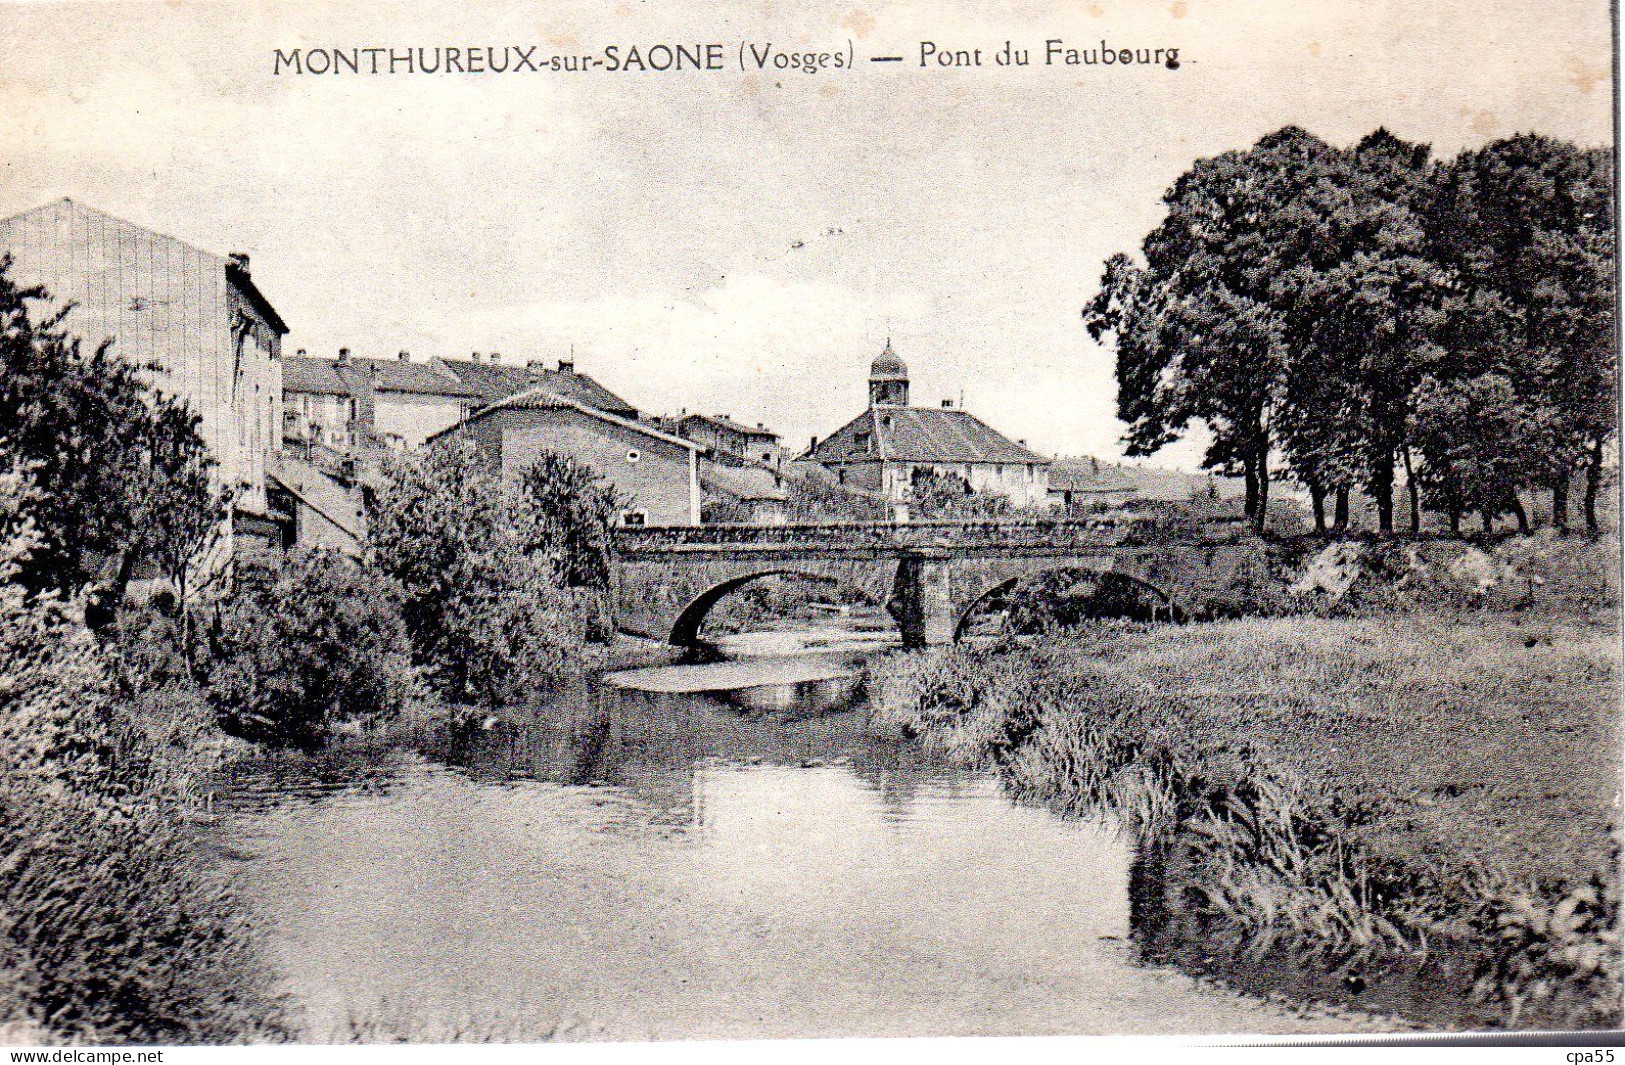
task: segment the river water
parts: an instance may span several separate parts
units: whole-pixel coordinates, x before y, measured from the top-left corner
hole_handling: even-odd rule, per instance
[[[312,759],[285,756],[238,764],[224,780],[210,837],[247,902],[268,927],[274,958],[302,1012],[308,1038],[682,1038],[1312,1031],[1338,1028],[1135,963],[1128,937],[1128,842],[1109,825],[1068,821],[1006,799],[990,776],[933,765],[910,746],[868,736],[852,660],[870,647],[823,640],[818,654],[783,654],[807,643],[783,634],[738,638],[723,648],[735,661],[635,671],[590,683],[455,738],[429,733]]]

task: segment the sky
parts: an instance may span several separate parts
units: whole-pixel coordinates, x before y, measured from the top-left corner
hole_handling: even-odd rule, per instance
[[[995,427],[1047,454],[1119,456],[1112,353],[1089,340],[1079,315],[1111,253],[1133,250],[1161,216],[1160,195],[1195,159],[1246,145],[1288,123],[1346,145],[1381,124],[1444,155],[1529,129],[1591,145],[1612,143],[1611,29],[1605,0],[1097,0],[1093,2],[932,2],[678,3],[192,3],[164,0],[61,4],[0,2],[1,217],[65,196],[213,250],[250,252],[255,280],[291,326],[286,351],[384,357],[500,353],[506,361],[567,358],[644,411],[721,413],[777,429],[793,449],[834,430],[864,407],[868,364],[888,338],[910,367],[916,404],[958,400]],[[721,43],[725,71],[274,76],[275,49],[534,45],[536,57],[660,45]],[[1044,64],[1047,39],[1075,48],[1179,48],[1179,67]],[[741,42],[797,53],[848,52],[852,69],[740,71]],[[946,51],[982,49],[981,67],[920,66],[921,41]],[[1152,458],[1159,465],[1190,469],[1200,457],[1200,435]],[[1032,55],[1028,67],[999,67],[992,59],[1007,41]]]

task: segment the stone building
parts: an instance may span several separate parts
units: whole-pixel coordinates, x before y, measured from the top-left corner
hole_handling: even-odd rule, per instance
[[[908,369],[888,343],[873,362],[869,376],[869,408],[823,440],[815,442],[797,462],[810,462],[830,471],[838,483],[883,495],[899,503],[909,502],[915,482],[928,474],[959,476],[973,491],[1003,496],[1015,507],[1049,506],[1049,460],[993,429],[973,415],[944,401],[940,407],[910,406]]]
[[[778,434],[759,424],[754,428],[735,421],[725,414],[709,415],[685,412],[676,419],[677,434],[708,447],[719,459],[725,456],[776,468],[782,460]]]
[[[280,446],[283,384],[282,339],[289,328],[253,281],[247,254],[220,255],[65,198],[0,221],[0,251],[12,255],[11,278],[21,286],[43,285],[56,303],[75,302],[64,328],[92,347],[111,337],[114,353],[134,363],[159,366],[152,384],[185,401],[201,420],[201,434],[217,464],[215,478],[234,495],[233,538],[278,536],[267,506],[267,466]]]
[[[543,451],[568,456],[592,468],[627,498],[618,520],[625,525],[692,525],[701,522],[699,457],[704,448],[696,443],[537,385],[481,408],[464,421],[430,438],[429,445],[461,437],[472,439],[489,462],[507,481],[520,477]]]
[[[297,356],[287,358],[284,374],[285,438],[292,450],[308,454],[313,445],[357,455],[371,448],[411,449],[468,417],[484,406],[541,384],[551,391],[623,417],[636,418],[636,409],[589,377],[575,373],[573,363],[563,361],[553,370],[534,360],[524,366],[506,365],[477,354],[470,361],[435,358],[416,362],[404,350],[394,359],[353,358],[347,348],[332,359]]]

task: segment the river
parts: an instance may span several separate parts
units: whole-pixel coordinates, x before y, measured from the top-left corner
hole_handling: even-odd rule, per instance
[[[729,662],[633,671],[586,684],[455,739],[430,733],[312,758],[280,756],[236,764],[223,781],[210,838],[253,911],[269,928],[271,948],[311,1040],[418,1038],[674,1038],[1328,1031],[1348,1022],[1300,1015],[1135,963],[1128,930],[1129,843],[1108,824],[1068,821],[1006,799],[990,776],[933,765],[910,746],[868,736],[852,663],[874,643],[821,640],[809,656],[806,637],[776,633],[722,641]]]

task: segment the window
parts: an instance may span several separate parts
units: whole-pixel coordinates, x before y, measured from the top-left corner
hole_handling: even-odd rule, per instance
[[[855,445],[858,449],[866,452],[872,450],[872,438],[870,433],[866,432],[859,432],[855,434]]]
[[[642,527],[647,525],[647,512],[638,510],[636,511],[626,511],[621,513],[620,520],[620,524],[627,527]]]

